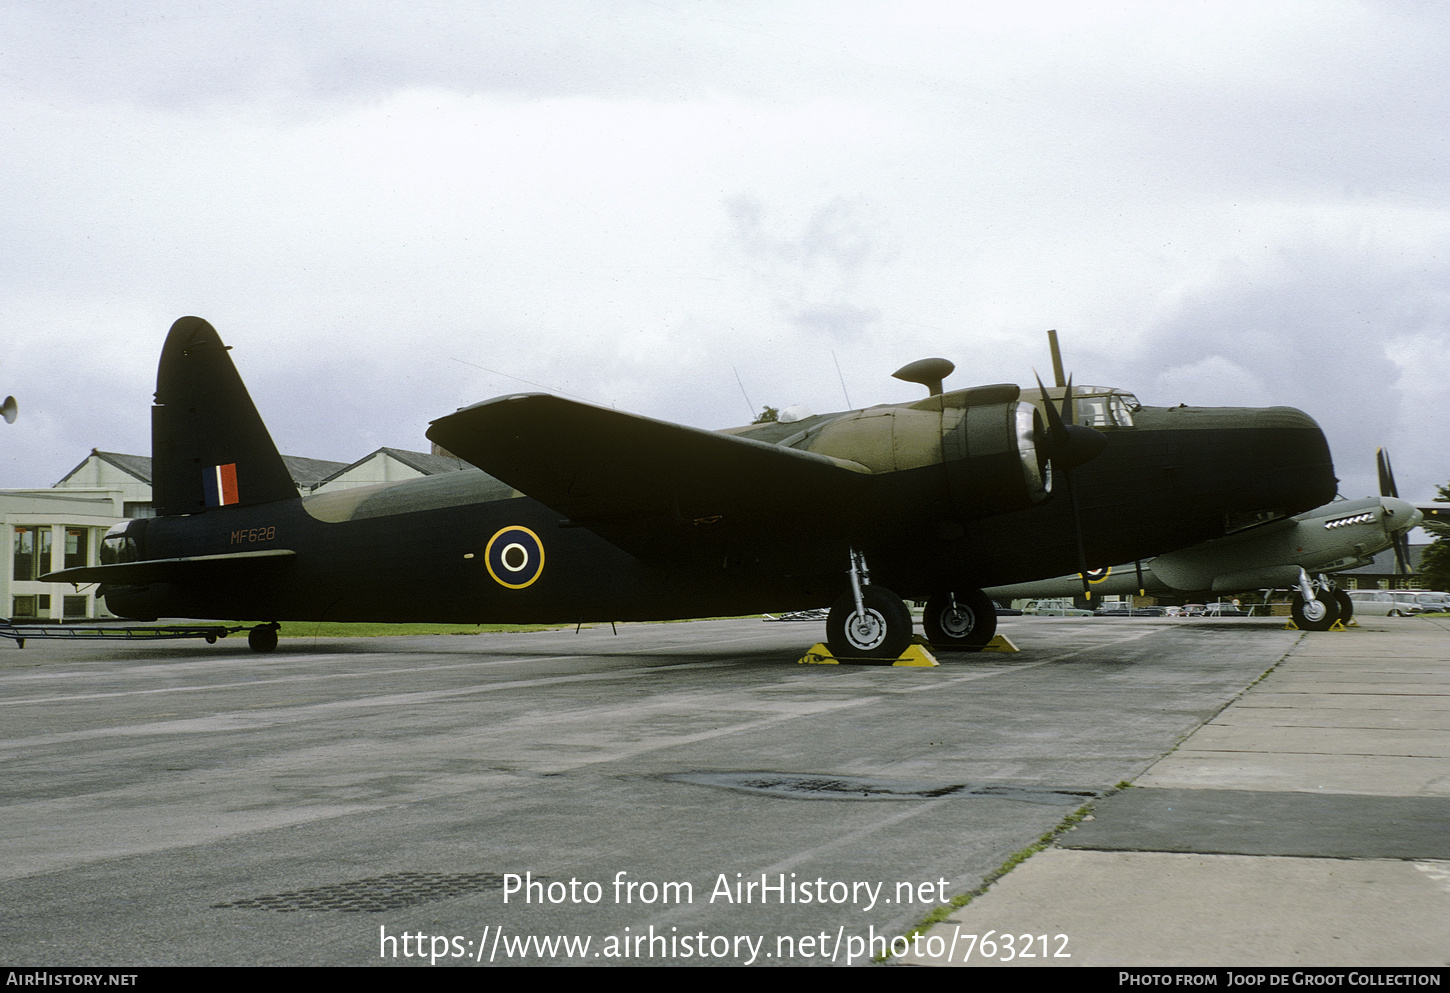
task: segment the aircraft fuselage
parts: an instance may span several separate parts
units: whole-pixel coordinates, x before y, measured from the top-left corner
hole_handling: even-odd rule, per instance
[[[200,567],[192,581],[110,586],[104,589],[112,612],[132,618],[185,617],[242,620],[342,620],[530,623],[659,619],[803,609],[828,605],[847,589],[846,544],[784,529],[770,541],[734,547],[704,544],[667,561],[642,560],[476,469],[436,476],[130,523],[141,560],[289,549],[294,556],[220,578]],[[1292,514],[1326,502],[1335,490],[1332,465],[1322,433],[1309,417],[1293,409],[1137,408],[1132,427],[1110,430],[1103,454],[1072,473],[1087,556],[1091,562],[1122,562],[1221,537],[1243,516]],[[1062,486],[1036,507],[977,519],[961,520],[925,496],[942,490],[943,466],[931,465],[873,476],[872,508],[914,508],[864,525],[853,546],[867,554],[874,581],[915,599],[946,590],[1029,581],[1077,570],[1072,505]]]

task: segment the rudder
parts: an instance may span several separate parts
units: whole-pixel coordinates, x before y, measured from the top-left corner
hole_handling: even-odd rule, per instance
[[[161,352],[153,417],[152,481],[155,510],[161,516],[192,514],[223,506],[259,504],[298,497],[297,488],[216,331],[203,319],[185,316],[173,324]]]

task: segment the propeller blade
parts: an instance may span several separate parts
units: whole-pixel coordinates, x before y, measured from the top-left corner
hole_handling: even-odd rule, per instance
[[[1048,423],[1051,455],[1057,468],[1065,474],[1072,468],[1086,463],[1101,453],[1107,445],[1107,437],[1095,429],[1071,423],[1072,403],[1070,396],[1064,400],[1062,411],[1051,400],[1040,376],[1036,376]]]
[[[1404,533],[1396,534],[1393,541],[1398,575],[1407,576],[1411,574],[1410,561],[1410,552],[1407,535]]]
[[[1080,577],[1082,581],[1084,599],[1090,601],[1092,596],[1091,589],[1087,573],[1088,569],[1086,562],[1085,549],[1078,502],[1070,474],[1064,472],[1072,513]]]
[[[1080,577],[1082,581],[1084,599],[1091,601],[1091,589],[1087,576],[1087,566],[1079,508],[1070,470],[1074,466],[1098,454],[1106,444],[1106,438],[1094,430],[1066,424],[1056,406],[1051,400],[1039,375],[1037,379],[1049,423],[1049,442],[1052,460],[1059,470],[1067,490],[1071,508]],[[1064,410],[1070,412],[1070,399],[1064,399]],[[1069,376],[1067,397],[1071,396],[1071,380]]]
[[[1377,449],[1376,459],[1381,496],[1399,498],[1389,458],[1383,447]]]
[[[1056,329],[1047,331],[1055,379],[1055,385],[1059,387],[1064,386],[1063,371],[1063,366],[1056,331]]]
[[[1054,445],[1058,444],[1065,434],[1065,427],[1057,407],[1051,400],[1040,376],[1034,371],[1034,375],[1037,381],[1043,402],[1049,429],[1049,435]]]

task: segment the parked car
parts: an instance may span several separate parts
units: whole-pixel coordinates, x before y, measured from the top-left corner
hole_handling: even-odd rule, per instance
[[[1072,599],[1064,598],[1042,599],[1029,600],[1022,609],[1023,614],[1039,616],[1071,616],[1078,617],[1093,616],[1093,611],[1074,607]]]
[[[1094,611],[1094,616],[1101,617],[1155,617],[1164,616],[1166,608],[1155,606],[1130,606],[1124,603],[1110,603],[1098,608]]]
[[[1413,597],[1421,613],[1431,613],[1450,612],[1450,593],[1438,592],[1414,592]]]
[[[1354,614],[1362,616],[1407,616],[1421,612],[1423,606],[1414,600],[1414,595],[1403,591],[1352,590],[1347,592],[1354,605]]]

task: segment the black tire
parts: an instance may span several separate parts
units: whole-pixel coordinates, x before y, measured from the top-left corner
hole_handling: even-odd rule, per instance
[[[1306,602],[1301,595],[1296,593],[1291,602],[1291,615],[1296,626],[1303,630],[1318,631],[1327,631],[1338,618],[1338,604],[1333,595],[1327,593],[1321,598],[1311,602]]]
[[[1334,596],[1339,608],[1338,619],[1341,623],[1347,624],[1352,619],[1354,612],[1354,602],[1347,592],[1341,590],[1335,591]]]
[[[952,608],[952,596],[940,593],[928,599],[923,615],[923,629],[933,647],[950,650],[974,650],[982,648],[994,637],[997,626],[996,606],[981,590],[969,589],[955,595],[956,607]]]
[[[866,586],[862,588],[862,601],[865,619],[857,618],[854,596],[848,591],[832,607],[827,620],[827,643],[833,655],[840,659],[867,659],[888,664],[900,657],[911,642],[913,622],[909,609],[898,595],[884,587]]]
[[[254,652],[263,653],[269,653],[277,647],[278,639],[277,627],[273,625],[262,625],[250,629],[248,633],[248,640],[249,646]]]

